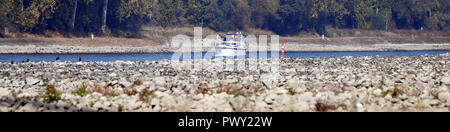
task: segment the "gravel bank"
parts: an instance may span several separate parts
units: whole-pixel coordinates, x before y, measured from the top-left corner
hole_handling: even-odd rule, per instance
[[[363,44],[345,45],[323,44],[303,44],[287,43],[286,47],[286,51],[297,52],[318,52],[339,51],[409,51],[430,50],[450,50],[450,43],[432,44],[416,44],[412,43],[408,44],[369,44],[365,45]]]
[[[195,64],[202,63],[208,65],[207,70],[199,71],[193,71],[188,68],[174,68],[170,65],[171,61],[165,60],[149,62],[91,62],[87,63],[57,62],[35,62],[14,64],[0,63],[0,111],[190,111],[223,111],[227,112],[238,111],[342,111],[355,111],[359,112],[370,111],[450,111],[450,54],[434,56],[400,57],[362,57],[285,59],[281,61],[279,73],[273,73],[262,70],[248,70],[241,68],[230,70],[225,70],[218,65],[207,60],[195,60]],[[262,60],[262,67],[267,62]],[[252,61],[252,59],[235,61]],[[219,62],[224,60],[213,60],[213,62]]]
[[[194,44],[192,50],[187,50],[190,48],[182,48],[170,45],[168,41],[159,43],[152,41],[154,40],[140,39],[110,38],[97,38],[93,40],[86,38],[79,38],[75,39],[65,38],[8,38],[4,39],[0,38],[0,54],[17,53],[26,53],[30,54],[35,53],[150,53],[173,52],[215,52],[214,43],[217,40],[211,39],[204,39],[204,48],[200,48],[203,46]],[[315,38],[282,38],[279,40],[286,40],[286,51],[312,52],[323,51],[384,51],[403,50],[407,51],[424,50],[450,50],[450,37],[442,37],[434,38],[429,42],[421,39],[415,40],[412,38],[398,38],[400,41],[392,40],[386,40],[381,37],[371,37],[367,38],[361,37],[351,37],[319,39]],[[248,51],[253,52],[258,50],[263,51],[270,51],[270,46],[268,49],[249,48]],[[183,42],[188,40],[182,40]]]
[[[167,45],[151,46],[136,47],[120,46],[89,47],[87,46],[70,46],[52,45],[42,46],[30,45],[20,46],[0,45],[0,54],[23,53],[33,54],[34,53],[145,53],[186,52],[190,51],[186,49],[179,49],[171,48]],[[450,43],[436,44],[380,44],[358,45],[345,45],[323,44],[305,44],[287,43],[285,50],[293,52],[322,52],[331,51],[329,52],[338,51],[391,51],[402,50],[407,51],[430,50],[450,50]],[[191,51],[196,52],[211,52],[215,52],[215,49],[212,47],[206,47],[204,48],[198,48],[201,49],[196,51],[194,47]],[[257,53],[258,49],[249,49],[248,51]],[[259,49],[261,51],[270,51],[270,47],[269,50],[263,50]]]
[[[0,54],[13,54],[17,53],[24,54],[45,53],[55,54],[74,53],[153,53],[168,52],[172,52],[161,46],[152,46],[138,47],[116,46],[95,47],[81,46],[66,46],[56,45],[40,46],[32,45],[18,46],[14,46],[2,45],[4,46],[0,46]]]

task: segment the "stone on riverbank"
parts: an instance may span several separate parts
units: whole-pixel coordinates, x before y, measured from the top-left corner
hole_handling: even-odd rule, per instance
[[[220,111],[226,112],[233,111],[253,111],[260,112],[283,111],[425,111],[449,111],[450,93],[450,77],[449,73],[450,62],[442,60],[450,60],[450,54],[434,56],[386,57],[377,56],[369,57],[317,58],[295,58],[281,60],[279,72],[259,69],[249,70],[245,67],[235,68],[223,68],[223,64],[216,63],[224,60],[197,60],[191,62],[195,64],[209,64],[202,70],[191,70],[191,67],[171,67],[172,61],[165,60],[148,62],[132,62],[128,61],[106,62],[39,62],[19,63],[12,65],[8,63],[0,63],[1,72],[9,74],[0,79],[0,111],[120,111]],[[55,100],[51,103],[43,103],[48,96],[47,87],[54,87],[56,91],[51,91],[60,100]],[[236,59],[236,62],[254,61],[257,59]],[[42,80],[36,78],[41,78],[48,81],[44,87]],[[266,59],[272,61],[276,59]]]

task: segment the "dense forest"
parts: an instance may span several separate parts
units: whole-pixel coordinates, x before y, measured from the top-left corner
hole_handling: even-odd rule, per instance
[[[197,26],[208,27],[216,31],[245,30],[253,28],[258,29],[269,30],[281,35],[295,35],[302,31],[313,32],[321,34],[330,29],[354,28],[372,30],[415,29],[438,30],[450,31],[450,0],[444,0],[0,0],[0,27],[11,27],[20,32],[37,34],[41,34],[47,31],[52,31],[83,36],[93,33],[100,35],[108,35],[124,37],[132,37],[134,32],[139,31],[142,26],[181,27],[188,27]]]

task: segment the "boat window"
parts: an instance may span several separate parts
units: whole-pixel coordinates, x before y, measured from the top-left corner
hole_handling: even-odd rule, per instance
[[[225,41],[238,41],[236,42],[242,41],[240,40],[244,38],[243,35],[239,34],[238,34],[227,34],[225,38]]]

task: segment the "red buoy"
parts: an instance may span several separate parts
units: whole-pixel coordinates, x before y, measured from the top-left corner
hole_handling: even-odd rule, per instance
[[[284,51],[285,47],[284,40],[282,40],[282,53],[281,58],[285,58]]]

